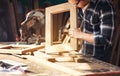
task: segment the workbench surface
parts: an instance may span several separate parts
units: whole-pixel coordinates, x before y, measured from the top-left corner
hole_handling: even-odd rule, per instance
[[[120,76],[120,68],[111,64],[101,61],[91,57],[86,57],[79,54],[75,54],[75,57],[74,54],[72,56],[68,53],[64,53],[62,54],[64,55],[59,57],[58,55],[54,57],[54,55],[46,55],[46,54],[42,52],[42,49],[38,50],[38,47],[34,46],[37,48],[32,47],[35,49],[28,49],[31,51],[31,50],[35,50],[37,51],[32,51],[33,53],[33,55],[22,55],[22,53],[20,52],[16,52],[15,53],[16,49],[20,49],[18,48],[12,48],[13,50],[10,49],[10,46],[6,45],[0,45],[2,48],[0,51],[1,51],[0,56],[0,60],[4,60],[3,59],[7,60],[11,60],[27,64],[28,69],[27,70],[25,73],[26,74],[18,74],[20,75],[14,74],[6,74],[0,73],[0,76]],[[67,59],[66,58],[66,57],[69,57],[71,58],[74,57],[73,61],[62,61],[62,59]],[[48,58],[52,58],[51,57],[56,59],[56,60],[58,59],[59,61],[52,62],[50,61],[46,58],[48,56]],[[21,54],[20,56],[24,57],[27,59],[23,59],[21,58],[16,56],[16,53],[20,53]],[[8,54],[4,51],[7,50],[7,52],[11,51],[10,53],[14,53],[12,54]],[[1,46],[3,46],[7,47],[4,49],[4,47]],[[66,56],[65,58],[63,56],[65,55]],[[14,49],[14,52],[11,52],[13,51]],[[27,47],[29,48],[28,45]],[[20,45],[18,46],[20,47]],[[29,47],[31,48],[31,46]],[[78,59],[75,59],[76,58]]]
[[[10,55],[0,54],[0,59],[11,60],[23,63],[27,64],[28,69],[25,74],[17,74],[19,75],[15,74],[0,74],[0,76],[66,76],[68,75],[64,73],[51,68],[44,66],[46,65],[38,64],[36,63],[27,59],[23,59]]]
[[[81,72],[81,74],[87,74],[83,76],[86,76],[88,75],[89,76],[89,74],[93,74],[93,73],[97,74],[102,72],[104,73],[108,73],[109,75],[109,72],[113,72],[118,73],[120,70],[120,68],[116,66],[100,61],[93,58],[85,58],[86,61],[80,62],[82,63],[68,62],[55,62],[55,64],[61,65],[66,67],[69,68],[76,70],[80,72]],[[70,75],[58,70],[57,70],[53,68],[47,67],[49,66],[46,64],[47,66],[43,65],[44,64],[39,64],[33,61],[35,60],[32,60],[32,61],[29,59],[22,59],[11,55],[1,54],[0,55],[0,59],[7,59],[16,61],[24,63],[28,65],[28,69],[25,74],[19,75],[4,74],[0,74],[0,76],[70,76]],[[27,58],[27,54],[25,57]],[[87,61],[88,59],[89,61],[89,62]],[[82,76],[84,75],[80,75]],[[102,76],[104,76],[103,74]]]

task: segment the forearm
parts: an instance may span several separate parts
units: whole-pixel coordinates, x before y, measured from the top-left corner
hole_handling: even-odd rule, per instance
[[[81,39],[88,42],[92,44],[95,44],[94,39],[94,35],[93,34],[89,34],[87,33],[81,32],[80,37],[82,37],[77,39]]]
[[[69,31],[69,35],[70,37],[80,39],[88,42],[92,44],[96,43],[94,41],[94,35],[92,34],[85,33],[80,30],[75,28],[76,29],[70,29]]]

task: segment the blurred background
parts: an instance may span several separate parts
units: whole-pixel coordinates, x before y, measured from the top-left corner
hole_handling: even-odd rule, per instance
[[[1,36],[0,41],[4,42],[3,41],[11,42],[12,41],[16,41],[16,35],[20,36],[19,35],[19,33],[20,23],[25,19],[25,15],[30,11],[36,9],[44,9],[49,6],[60,4],[68,1],[66,0],[0,0],[0,38]]]

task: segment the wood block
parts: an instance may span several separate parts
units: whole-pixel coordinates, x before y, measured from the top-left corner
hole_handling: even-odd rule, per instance
[[[70,56],[69,52],[60,52],[59,55],[62,56]]]
[[[47,60],[51,62],[55,62],[55,58],[50,55],[48,55],[44,53],[37,51],[36,51],[32,54],[34,54],[34,56],[38,58]]]
[[[59,56],[61,57],[56,57],[55,60],[59,62],[73,62],[74,60],[72,57],[68,56]]]
[[[87,63],[88,61],[83,58],[74,58],[74,61],[77,63]]]

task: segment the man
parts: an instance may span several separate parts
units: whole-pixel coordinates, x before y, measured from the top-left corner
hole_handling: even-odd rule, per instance
[[[95,58],[108,62],[110,61],[112,43],[112,39],[114,31],[115,19],[115,13],[112,5],[109,0],[69,0],[69,3],[73,4],[74,6],[75,4],[78,9],[78,17],[83,20],[82,21],[81,26],[82,26],[82,30],[78,29],[79,28],[70,29],[69,31],[69,35],[70,37],[84,40],[83,47],[83,52],[82,50],[83,55],[92,56]]]

